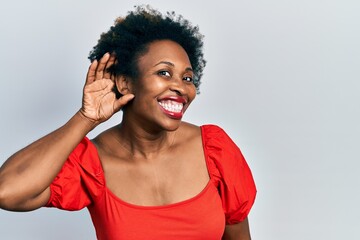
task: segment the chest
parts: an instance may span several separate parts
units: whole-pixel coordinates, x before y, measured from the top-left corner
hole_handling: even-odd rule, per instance
[[[107,188],[119,198],[126,202],[137,205],[146,206],[159,206],[176,203],[193,197],[200,193],[205,187],[209,181],[209,176],[204,155],[201,149],[194,148],[192,151],[185,151],[175,150],[167,153],[161,154],[159,158],[151,161],[141,161],[137,164],[136,160],[130,159],[119,158],[111,156],[103,155],[102,160]]]

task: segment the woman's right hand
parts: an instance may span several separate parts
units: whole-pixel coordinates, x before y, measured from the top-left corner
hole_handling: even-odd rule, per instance
[[[94,60],[91,64],[88,71],[86,81],[83,92],[82,108],[80,109],[80,113],[87,119],[91,121],[92,124],[96,125],[107,120],[114,114],[117,112],[132,99],[134,98],[134,94],[127,94],[117,99],[113,88],[115,85],[115,80],[107,70],[115,63],[115,55],[111,55],[107,53],[99,60],[101,61]]]
[[[99,62],[95,61],[90,65],[85,83],[82,108],[65,124],[56,130],[50,133],[24,148],[11,156],[0,169],[0,208],[16,211],[27,211],[35,209],[45,205],[48,201],[50,197],[50,185],[74,149],[93,127],[111,117],[114,113],[118,111],[135,96],[132,94],[127,94],[118,99],[112,90],[115,84],[115,79],[111,77],[107,70],[115,61],[115,56],[110,56],[110,54],[105,54]]]

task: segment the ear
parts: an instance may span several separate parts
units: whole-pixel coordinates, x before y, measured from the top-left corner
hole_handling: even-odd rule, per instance
[[[115,78],[116,87],[119,93],[122,93],[120,94],[125,95],[129,93],[133,93],[132,88],[132,82],[130,78],[124,75],[120,75]]]

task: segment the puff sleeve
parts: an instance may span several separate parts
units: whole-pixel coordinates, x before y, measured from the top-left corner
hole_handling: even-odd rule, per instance
[[[220,127],[213,125],[205,125],[201,127],[202,131],[204,149],[210,177],[218,189],[221,198],[226,220],[226,224],[234,224],[242,221],[247,217],[255,200],[256,192],[256,186],[250,169],[240,150],[228,135]]]
[[[50,198],[45,207],[54,207],[65,210],[73,211],[82,209],[92,203],[93,199],[100,195],[105,184],[104,176],[99,158],[97,152],[96,147],[91,143],[89,139],[85,137],[73,151],[69,156],[58,175],[54,179],[50,186],[51,193]]]

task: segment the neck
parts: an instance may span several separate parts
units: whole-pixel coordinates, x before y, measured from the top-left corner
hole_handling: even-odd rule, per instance
[[[168,150],[172,147],[175,137],[176,131],[172,131],[148,129],[138,124],[129,122],[124,118],[121,124],[117,126],[116,131],[118,135],[114,137],[116,137],[123,149],[127,151],[133,158],[138,159],[147,159],[147,160],[155,158],[158,154],[166,150]]]

